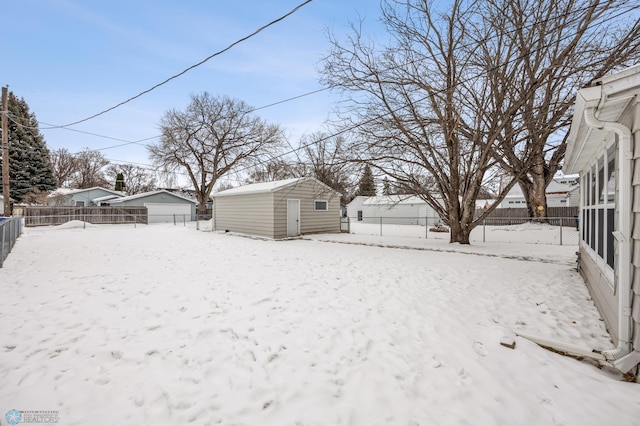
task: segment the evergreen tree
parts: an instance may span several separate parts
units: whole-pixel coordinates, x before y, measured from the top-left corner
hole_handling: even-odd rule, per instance
[[[8,121],[10,196],[18,202],[22,202],[27,194],[51,191],[56,189],[56,182],[53,175],[53,170],[50,158],[50,154],[43,137],[38,130],[38,123],[34,114],[30,113],[27,103],[22,99],[16,98],[13,93],[8,92]]]
[[[383,195],[387,196],[392,195],[391,185],[387,177],[386,176],[383,180]]]
[[[363,175],[358,184],[358,190],[356,195],[369,196],[376,196],[376,187],[370,166],[366,165],[363,171]]]
[[[115,187],[115,191],[123,191],[125,187],[124,175],[120,172],[121,173],[117,173]]]

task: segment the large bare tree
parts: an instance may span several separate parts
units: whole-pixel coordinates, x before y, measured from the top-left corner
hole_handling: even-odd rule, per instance
[[[128,195],[132,195],[155,190],[157,185],[155,174],[146,168],[135,164],[112,164],[107,169],[107,173],[114,178],[121,172],[124,177],[124,192]]]
[[[251,108],[243,101],[226,97],[213,96],[205,92],[198,95],[193,95],[185,111],[170,110],[166,112],[160,123],[162,136],[159,143],[148,147],[151,159],[157,165],[166,170],[182,169],[186,172],[196,192],[199,213],[205,211],[207,201],[219,178],[236,168],[247,168],[253,163],[263,160],[279,148],[282,138],[282,132],[277,125],[269,124],[249,112]]]
[[[451,242],[469,243],[469,234],[493,209],[514,185],[534,181],[532,188],[543,193],[564,155],[563,141],[550,148],[548,141],[567,123],[575,89],[620,63],[621,51],[630,52],[638,45],[637,20],[628,28],[608,31],[604,26],[615,28],[617,12],[639,7],[627,0],[455,0],[448,7],[422,0],[383,0],[382,21],[390,35],[388,45],[382,46],[367,39],[358,26],[344,41],[332,35],[333,48],[325,61],[322,77],[324,84],[347,93],[341,109],[345,125],[358,129],[361,138],[352,147],[353,157],[379,169],[403,188],[423,198],[451,228]],[[498,164],[507,170],[501,193],[493,206],[476,216],[475,202],[487,182],[499,175]],[[589,53],[597,39],[598,28],[607,39],[617,37],[618,45],[607,45],[616,53],[615,60],[605,55],[593,57],[595,62],[588,63]],[[577,61],[583,64],[582,72],[572,72]],[[543,207],[536,212],[545,213],[546,201],[534,201]]]
[[[112,183],[105,177],[106,168],[110,162],[98,151],[86,149],[75,155],[75,169],[73,174],[70,179],[71,187],[81,189],[91,188],[98,186],[108,188],[113,187]]]
[[[345,159],[348,157],[347,150],[347,143],[342,135],[335,136],[325,132],[319,131],[302,137],[300,143],[302,148],[300,151],[300,160],[304,165],[306,169],[306,175],[314,177],[328,186],[342,194],[341,200],[344,202],[351,198],[355,185],[352,181],[352,177],[355,171],[354,165]]]
[[[451,242],[468,244],[470,232],[497,204],[483,213],[481,217],[475,217],[475,202],[495,163],[492,154],[508,129],[508,118],[516,112],[522,101],[509,98],[504,87],[490,85],[484,77],[485,70],[501,59],[485,57],[474,46],[476,11],[475,2],[455,0],[446,14],[440,14],[426,1],[384,1],[382,19],[394,42],[390,46],[379,48],[365,38],[356,26],[354,33],[344,41],[332,37],[333,49],[326,59],[322,76],[325,84],[348,93],[342,109],[347,126],[357,128],[360,137],[351,145],[352,158],[369,164],[391,178],[407,192],[413,192],[427,202],[451,228]],[[516,183],[517,175],[507,184],[510,188]]]
[[[53,174],[58,188],[64,187],[69,185],[69,181],[76,169],[76,160],[75,155],[65,148],[61,148],[56,150],[51,151],[50,155]]]
[[[510,87],[509,97],[526,100],[513,118],[512,131],[495,156],[510,175],[520,174],[519,184],[525,196],[531,217],[546,217],[547,207],[545,190],[562,164],[566,148],[566,140],[577,89],[605,75],[612,70],[630,65],[640,58],[640,4],[635,0],[484,0],[477,5],[484,19],[481,24],[485,30],[485,40],[478,40],[477,46],[487,55],[498,56],[505,65],[488,69],[487,74],[492,83]],[[505,71],[516,78],[506,80]]]

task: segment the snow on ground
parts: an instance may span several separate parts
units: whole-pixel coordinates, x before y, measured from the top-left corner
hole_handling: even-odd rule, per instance
[[[430,240],[354,235],[324,235],[289,241],[268,241],[171,225],[106,225],[81,227],[72,225],[27,229],[0,271],[3,295],[0,311],[0,416],[11,409],[57,411],[60,425],[160,424],[165,425],[560,425],[637,425],[640,417],[640,385],[623,381],[610,369],[555,354],[519,337],[513,350],[498,344],[505,333],[523,331],[598,349],[611,347],[608,333],[573,266],[575,246],[477,244],[469,248]],[[380,244],[405,248],[376,247]]]

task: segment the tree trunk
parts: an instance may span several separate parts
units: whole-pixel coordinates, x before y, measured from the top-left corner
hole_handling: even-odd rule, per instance
[[[531,219],[547,222],[547,208],[546,189],[549,183],[549,175],[547,166],[543,159],[541,159],[529,170],[526,188],[521,184]]]
[[[450,225],[450,243],[470,244],[470,227],[466,224],[457,221],[453,221]]]

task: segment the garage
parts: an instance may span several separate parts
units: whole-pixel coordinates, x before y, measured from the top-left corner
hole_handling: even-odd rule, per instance
[[[197,201],[173,193],[165,190],[158,190],[124,197],[108,201],[110,205],[115,207],[120,206],[133,206],[146,207],[148,214],[148,223],[175,222],[184,222],[193,220],[196,216],[196,209]]]
[[[144,203],[144,205],[148,210],[148,223],[173,222],[174,220],[182,222],[191,220],[191,207],[189,204],[179,203],[168,203],[164,204],[158,203]]]

